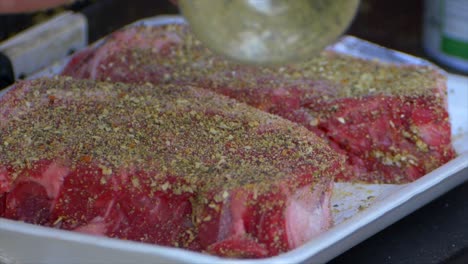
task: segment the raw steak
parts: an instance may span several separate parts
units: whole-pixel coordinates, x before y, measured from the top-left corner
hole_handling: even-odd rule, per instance
[[[190,83],[226,95],[268,112],[276,114],[303,125],[328,141],[331,146],[347,156],[346,172],[339,176],[338,180],[378,183],[404,183],[413,181],[445,163],[456,155],[451,145],[450,125],[446,108],[446,90],[445,77],[430,67],[401,66],[360,59],[327,51],[305,63],[276,68],[259,68],[237,65],[213,55],[194,38],[185,25],[167,25],[156,27],[131,27],[117,32],[96,48],[87,50],[74,57],[62,74],[79,78],[142,83]]]
[[[177,85],[135,85],[102,83],[59,77],[21,82],[0,99],[0,216],[36,224],[93,234],[197,250],[230,257],[262,257],[275,255],[299,246],[332,225],[329,205],[333,178],[343,170],[344,159],[318,137],[299,125],[207,90]]]

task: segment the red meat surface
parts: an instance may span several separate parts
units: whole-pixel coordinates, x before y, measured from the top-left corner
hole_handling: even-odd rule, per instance
[[[299,125],[207,90],[184,85],[129,85],[121,83],[106,83],[58,78],[19,82],[0,99],[0,216],[25,222],[74,231],[206,252],[223,256],[256,258],[276,255],[299,246],[331,226],[330,199],[333,180],[343,169],[344,159],[317,136]]]
[[[196,40],[185,25],[168,25],[153,27],[140,26],[127,28],[113,34],[98,46],[78,54],[66,67],[62,74],[80,78],[137,83],[166,83],[193,84],[231,97],[260,109],[283,117],[303,125],[323,138],[337,151],[347,156],[346,172],[339,176],[338,180],[377,183],[404,183],[413,181],[454,158],[455,153],[451,145],[451,133],[447,110],[445,77],[432,68],[415,66],[393,65],[355,58],[330,51],[326,51],[305,63],[273,68],[262,68],[235,64],[214,55]]]

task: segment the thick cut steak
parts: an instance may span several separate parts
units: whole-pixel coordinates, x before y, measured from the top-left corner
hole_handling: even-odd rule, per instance
[[[0,216],[36,224],[93,234],[184,248],[233,257],[262,257],[275,255],[299,246],[331,226],[330,197],[334,177],[343,170],[344,159],[317,136],[301,126],[277,116],[269,114],[219,94],[185,85],[154,85],[114,84],[59,77],[18,83],[0,99]]]
[[[303,125],[328,141],[331,146],[347,156],[347,171],[339,176],[339,180],[379,183],[403,183],[413,181],[445,163],[456,155],[451,145],[450,125],[446,108],[446,90],[445,77],[432,68],[426,67],[392,65],[361,59],[326,51],[306,63],[276,68],[260,68],[236,65],[213,55],[196,40],[185,25],[168,25],[156,27],[130,27],[113,34],[103,43],[95,48],[77,54],[62,73],[79,78],[140,83],[184,83],[193,84],[231,97],[265,111],[276,114]]]

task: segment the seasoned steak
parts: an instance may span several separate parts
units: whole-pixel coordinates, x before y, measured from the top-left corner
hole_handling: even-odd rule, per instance
[[[297,247],[331,226],[330,197],[334,177],[343,170],[343,159],[317,136],[299,125],[206,90],[184,85],[152,85],[114,84],[67,78],[54,78],[20,82],[0,99],[0,216],[36,224],[93,234],[197,250],[230,257],[263,257],[275,255]]]
[[[451,145],[451,133],[447,109],[445,77],[435,70],[428,67],[393,65],[361,59],[326,51],[305,63],[275,68],[261,68],[235,64],[213,55],[194,38],[185,25],[168,25],[155,27],[131,27],[117,32],[96,48],[86,50],[74,57],[62,74],[76,77],[135,83],[166,83],[193,84],[231,97],[265,111],[278,115],[305,126],[328,141],[333,148],[347,156],[346,172],[339,176],[337,180],[377,183],[404,183],[413,181],[454,158],[455,153]]]

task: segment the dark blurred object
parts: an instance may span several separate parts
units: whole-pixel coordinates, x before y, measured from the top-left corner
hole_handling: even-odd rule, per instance
[[[84,7],[92,5],[97,0],[80,0],[82,1],[77,1],[69,5],[64,6],[53,9],[42,11],[26,14],[22,14],[0,15],[0,41],[4,40],[16,34],[21,31],[26,29],[38,23],[45,21],[49,19],[55,15],[62,12],[66,10],[74,11],[78,11],[83,9]]]
[[[176,6],[172,4],[169,0],[134,0],[130,1],[122,0],[100,0],[94,4],[83,9],[82,13],[87,17],[88,21],[89,34],[88,37],[90,43],[125,25],[129,24],[139,19],[154,16],[161,14],[177,14],[178,10]]]
[[[445,261],[444,264],[464,264],[468,263],[468,248],[465,248],[463,249]]]
[[[22,14],[18,15],[0,15],[0,41],[4,40],[13,35],[31,26],[32,24],[32,15]]]
[[[9,85],[13,83],[14,81],[14,77],[13,68],[9,59],[4,54],[0,53],[0,89]]]
[[[423,0],[414,0],[410,1],[402,0],[385,1],[377,0],[362,0],[360,8],[356,17],[347,32],[347,33],[392,49],[398,50],[418,56],[424,56],[421,44],[422,28],[422,22]]]

